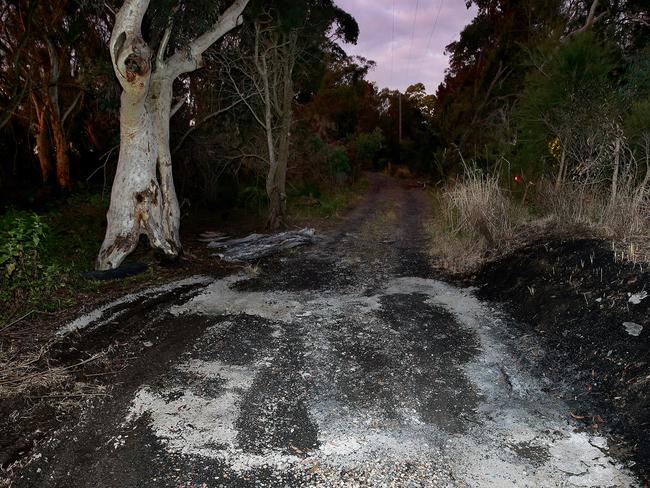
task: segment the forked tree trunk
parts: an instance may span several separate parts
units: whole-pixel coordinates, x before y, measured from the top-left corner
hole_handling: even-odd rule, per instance
[[[293,84],[291,78],[292,74],[290,70],[285,70],[286,75],[283,85],[283,93],[281,125],[279,129],[279,139],[277,155],[276,168],[273,173],[274,181],[272,186],[273,194],[269,196],[271,204],[269,211],[269,227],[273,230],[277,230],[280,226],[284,224],[286,217],[286,185],[288,161],[290,152],[290,142],[292,118]]]
[[[265,119],[270,167],[267,176],[266,187],[269,204],[267,226],[272,230],[277,230],[285,223],[286,215],[286,183],[290,144],[294,90],[293,85],[293,72],[297,39],[294,33],[282,36],[280,43],[276,40],[274,60],[279,66],[269,66],[265,54],[258,65],[262,78],[264,91]],[[281,81],[271,87],[269,79],[278,77],[272,75],[271,70],[279,73]],[[275,109],[279,127],[274,131],[273,109]],[[270,96],[273,89],[275,96]]]
[[[179,75],[202,67],[202,53],[216,41],[240,23],[240,16],[249,0],[236,0],[208,31],[196,39],[185,49],[180,50],[168,59],[163,59],[171,31],[171,27],[166,31],[155,61],[155,72],[150,48],[141,35],[141,23],[149,5],[149,0],[126,0],[117,15],[110,43],[110,51],[115,73],[123,89],[120,111],[120,147],[118,164],[111,194],[111,200],[107,216],[107,231],[95,265],[98,270],[116,269],[135,248],[142,234],[147,235],[152,246],[172,259],[178,257],[182,249],[179,235],[180,225],[180,211],[173,181],[169,140],[169,122],[172,115],[172,83]]]

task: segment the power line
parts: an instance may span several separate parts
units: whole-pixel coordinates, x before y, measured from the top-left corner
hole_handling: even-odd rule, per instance
[[[437,26],[444,0],[440,0],[438,8],[434,22],[430,33],[429,38],[427,43],[426,52],[428,52],[430,47],[433,36]]]
[[[389,85],[392,85],[394,73],[394,57],[395,45],[394,47],[395,42],[396,20],[396,0],[393,0],[392,11],[392,24],[391,47],[391,67],[390,80]]]
[[[416,5],[411,34],[411,38],[409,50],[408,61],[407,76],[407,80],[410,75],[412,64],[413,59],[412,58],[413,45],[414,43],[415,29],[417,24],[417,20],[420,0],[416,0]]]

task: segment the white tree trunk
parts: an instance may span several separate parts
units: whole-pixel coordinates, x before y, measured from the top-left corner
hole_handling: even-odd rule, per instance
[[[177,257],[182,249],[180,239],[180,210],[174,187],[169,139],[169,122],[172,115],[172,90],[174,78],[202,66],[202,53],[217,40],[239,24],[241,14],[249,0],[236,0],[208,31],[193,41],[186,49],[180,50],[165,61],[164,55],[172,28],[166,32],[153,68],[151,50],[142,37],[141,24],[150,0],[126,0],[117,15],[110,43],[111,56],[115,73],[123,89],[120,112],[120,148],[118,164],[111,194],[111,201],[107,216],[107,231],[96,262],[97,270],[115,269],[136,248],[141,234],[146,234],[152,246],[171,258]]]

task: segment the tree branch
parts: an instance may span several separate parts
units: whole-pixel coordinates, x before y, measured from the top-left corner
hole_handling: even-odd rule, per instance
[[[586,19],[583,26],[569,33],[560,40],[561,43],[565,43],[569,40],[577,35],[586,31],[589,29],[607,13],[606,11],[596,16],[595,13],[599,3],[599,0],[593,0],[593,1]]]
[[[228,106],[224,108],[218,110],[209,114],[203,118],[193,126],[188,129],[181,137],[179,141],[173,150],[171,154],[175,154],[182,146],[187,137],[198,128],[209,120],[221,114],[230,110],[243,101],[240,97]],[[247,98],[249,98],[253,95],[251,95]]]
[[[83,97],[84,93],[83,91],[80,91],[66,111],[63,115],[61,120],[61,124],[63,125],[68,117],[74,109],[81,99]]]
[[[180,99],[177,102],[171,109],[170,112],[170,118],[174,116],[186,102],[187,100],[187,96],[185,96]]]
[[[242,23],[241,15],[250,0],[235,0],[235,2],[224,12],[210,29],[190,43],[185,49],[177,51],[168,61],[168,66],[174,77],[178,76],[183,73],[194,71],[202,66],[202,54],[218,40],[230,31]]]

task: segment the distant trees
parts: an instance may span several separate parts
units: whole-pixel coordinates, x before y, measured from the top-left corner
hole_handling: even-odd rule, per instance
[[[3,3],[2,18],[3,27],[0,31],[0,50],[4,61],[0,63],[0,92],[3,99],[3,111],[0,117],[0,128],[17,117],[30,122],[35,141],[35,149],[39,162],[42,182],[48,184],[53,180],[60,189],[69,190],[71,185],[70,168],[70,141],[69,137],[72,119],[81,111],[88,85],[90,51],[101,46],[101,41],[92,29],[86,32],[86,12],[76,2],[65,0],[53,2],[36,2],[31,0]],[[77,42],[85,34],[84,43]]]
[[[632,87],[629,62],[648,41],[650,32],[649,11],[636,1],[581,0],[570,2],[547,0],[541,2],[498,0],[477,0],[478,16],[462,31],[460,40],[447,47],[451,60],[444,82],[438,89],[433,118],[445,145],[455,149],[447,153],[443,164],[448,172],[459,163],[459,153],[486,166],[505,160],[528,173],[555,171],[555,181],[559,184],[577,171],[584,175],[599,172],[598,178],[607,178],[615,195],[624,158],[626,114],[630,110],[631,91],[638,90],[640,85]]]
[[[234,45],[232,51],[226,50],[222,55],[224,68],[230,82],[230,88],[249,110],[257,128],[263,132],[264,151],[249,148],[267,165],[265,186],[268,200],[268,228],[275,230],[282,225],[286,217],[286,183],[296,96],[300,83],[312,77],[314,69],[318,70],[325,54],[333,49],[335,40],[341,39],[350,42],[356,42],[358,27],[354,20],[330,1],[285,2],[279,1],[268,4],[261,2],[252,9],[252,22],[238,44]]]

